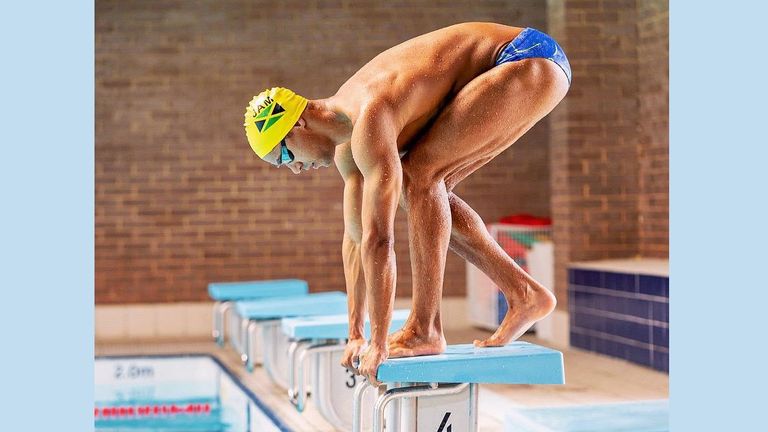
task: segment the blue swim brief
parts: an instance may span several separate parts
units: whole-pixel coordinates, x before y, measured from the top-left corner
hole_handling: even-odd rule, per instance
[[[496,66],[509,62],[519,61],[528,58],[544,58],[552,61],[560,67],[565,73],[570,84],[572,76],[570,65],[568,60],[563,50],[555,40],[548,35],[542,32],[532,28],[525,28],[516,38],[503,47],[499,54],[495,63]]]

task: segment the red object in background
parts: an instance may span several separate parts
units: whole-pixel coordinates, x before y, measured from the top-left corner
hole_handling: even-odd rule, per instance
[[[506,236],[500,242],[502,247],[507,254],[514,259],[525,258],[526,254],[526,247],[513,239]]]
[[[543,217],[539,217],[528,214],[516,214],[502,217],[499,221],[499,223],[506,224],[518,225],[537,226],[548,226],[552,224],[551,218]]]

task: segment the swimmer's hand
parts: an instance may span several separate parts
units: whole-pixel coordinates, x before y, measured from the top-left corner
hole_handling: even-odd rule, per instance
[[[374,386],[378,386],[381,384],[376,379],[378,367],[388,358],[388,350],[386,346],[371,345],[361,354],[360,365],[358,368],[358,373],[365,377],[368,381],[368,383]]]
[[[366,344],[365,338],[354,338],[348,340],[345,350],[342,356],[341,365],[346,368],[358,374],[357,368],[359,364],[359,356]]]

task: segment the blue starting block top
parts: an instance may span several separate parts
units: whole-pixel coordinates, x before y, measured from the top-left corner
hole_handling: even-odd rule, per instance
[[[543,408],[524,408],[511,410],[505,419],[505,431],[526,432],[609,432],[623,431],[632,432],[664,432],[669,431],[669,407],[668,400],[649,401],[588,405],[566,406]]]
[[[501,347],[476,348],[472,344],[450,345],[443,354],[435,355],[390,359],[379,366],[376,379],[384,383],[400,382],[417,383],[488,383],[511,384],[564,384],[564,374],[562,353],[552,349],[520,341],[516,341]]]
[[[348,314],[342,314],[313,316],[307,317],[287,318],[282,320],[282,331],[288,336],[293,339],[346,339],[349,335],[349,329]],[[409,315],[410,310],[394,310],[389,330],[391,332],[400,329]],[[365,338],[370,338],[370,321],[366,318],[364,331]]]
[[[253,300],[239,301],[235,303],[235,309],[240,317],[255,320],[267,320],[293,317],[323,315],[344,313],[347,309],[347,299],[346,294],[339,292],[326,292],[309,294],[301,296],[274,298],[259,300]]]
[[[208,288],[209,297],[217,301],[232,301],[258,299],[273,297],[284,297],[298,295],[304,295],[308,293],[308,285],[306,281],[297,279],[284,279],[280,280],[245,281],[243,282],[227,282],[209,283]]]

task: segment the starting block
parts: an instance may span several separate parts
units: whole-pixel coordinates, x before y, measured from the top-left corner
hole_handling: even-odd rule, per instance
[[[252,371],[255,364],[255,351],[260,348],[263,353],[262,362],[269,375],[275,383],[283,387],[287,387],[287,380],[281,378],[287,376],[287,365],[285,360],[288,348],[288,340],[280,328],[281,319],[293,317],[312,316],[344,313],[347,309],[347,299],[346,294],[340,292],[311,293],[303,296],[286,297],[255,301],[240,301],[235,303],[235,311],[241,319],[242,348],[241,357],[245,364],[248,371]],[[260,333],[261,344],[255,339]]]
[[[226,316],[232,310],[234,301],[263,299],[273,297],[279,297],[299,295],[304,295],[308,293],[308,285],[306,281],[297,279],[286,279],[282,280],[247,281],[243,282],[229,282],[209,283],[208,292],[211,299],[215,300],[213,311],[213,326],[212,335],[218,346],[223,346],[225,341]],[[240,336],[230,337],[231,342],[240,341]],[[230,331],[240,329],[236,325]],[[233,335],[238,333],[229,333]]]
[[[378,396],[373,407],[372,422],[374,432],[414,431],[419,432],[478,432],[478,384],[564,384],[563,357],[559,351],[521,341],[517,341],[501,347],[477,348],[470,344],[448,346],[445,352],[438,355],[390,359],[380,365],[376,377],[383,385],[377,388]],[[374,387],[366,382],[355,390],[352,432],[362,432],[362,417],[365,392]]]
[[[355,388],[362,384],[360,377],[340,365],[341,359],[345,349],[349,333],[348,314],[282,319],[282,331],[290,341],[288,352],[288,397],[300,413],[303,411],[309,390],[305,379],[308,369],[311,377],[312,398],[319,411],[329,423],[339,430],[351,430],[353,418],[352,408]],[[394,310],[388,333],[399,330],[408,318],[409,310]],[[365,320],[364,337],[370,339],[370,320]]]

